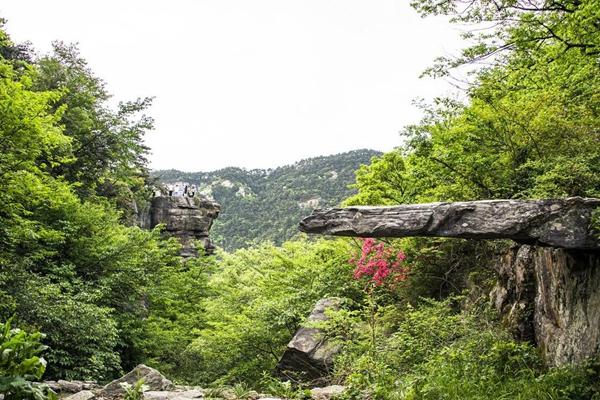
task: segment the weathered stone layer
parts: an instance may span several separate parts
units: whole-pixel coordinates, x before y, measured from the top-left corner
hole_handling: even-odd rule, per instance
[[[574,198],[550,200],[492,200],[446,203],[434,203],[380,207],[363,206],[317,210],[300,222],[300,230],[304,232],[343,236],[374,237],[398,237],[421,236],[467,238],[476,239],[511,239],[521,243],[572,249],[600,250],[600,241],[591,229],[592,212],[600,206],[600,199],[574,197]]]
[[[199,196],[191,197],[175,196],[171,197],[167,196],[158,196],[153,198],[150,209],[150,229],[160,224],[164,224],[166,232],[178,238],[181,242],[183,246],[181,255],[185,257],[196,256],[197,252],[194,246],[194,241],[201,240],[205,251],[209,253],[215,248],[209,238],[209,232],[212,226],[213,221],[217,218],[220,210],[220,205],[213,201]]]
[[[523,245],[514,247],[497,263],[498,282],[491,294],[491,299],[516,337],[536,343],[548,365],[553,366],[579,363],[598,354],[600,348],[600,253]]]

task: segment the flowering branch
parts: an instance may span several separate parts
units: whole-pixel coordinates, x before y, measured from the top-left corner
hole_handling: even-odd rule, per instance
[[[369,277],[369,283],[376,287],[380,286],[389,281],[396,282],[405,281],[408,276],[408,268],[402,265],[407,256],[401,251],[396,252],[392,248],[385,245],[385,243],[379,242],[372,238],[362,238],[362,246],[360,256],[349,260],[349,263],[355,266],[353,275],[354,279],[358,280],[364,277]]]

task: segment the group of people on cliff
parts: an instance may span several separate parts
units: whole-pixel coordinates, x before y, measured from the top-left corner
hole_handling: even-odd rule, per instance
[[[185,182],[177,182],[175,183],[169,183],[164,186],[163,190],[157,191],[156,195],[160,196],[163,195],[167,195],[170,197],[194,197],[198,194],[198,190],[195,184],[190,185],[189,183]]]

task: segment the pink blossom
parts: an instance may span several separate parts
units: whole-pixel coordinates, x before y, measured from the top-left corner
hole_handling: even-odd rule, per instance
[[[360,240],[363,242],[359,258],[352,257],[348,262],[356,267],[353,273],[353,277],[358,280],[365,276],[369,277],[369,281],[375,286],[382,286],[388,277],[394,282],[407,280],[408,268],[401,266],[406,257],[403,251],[394,252],[392,248],[388,247],[382,242],[378,242],[373,238],[364,238]]]

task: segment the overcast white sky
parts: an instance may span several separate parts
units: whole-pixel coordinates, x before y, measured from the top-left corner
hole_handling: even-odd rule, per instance
[[[63,0],[1,0],[0,15],[9,20],[6,28],[15,41],[31,41],[40,52],[48,51],[52,40],[76,42],[93,70],[108,83],[108,88],[118,101],[147,96],[157,97],[150,113],[156,119],[156,129],[147,136],[147,144],[152,148],[151,165],[154,169],[175,168],[190,171],[206,171],[228,166],[267,168],[291,163],[307,157],[331,154],[359,148],[389,150],[400,144],[399,132],[404,125],[418,121],[420,112],[411,104],[414,98],[430,98],[450,92],[450,86],[444,81],[418,79],[419,74],[439,55],[455,54],[461,45],[457,30],[441,18],[421,18],[408,6],[409,0],[98,0],[91,1]]]

